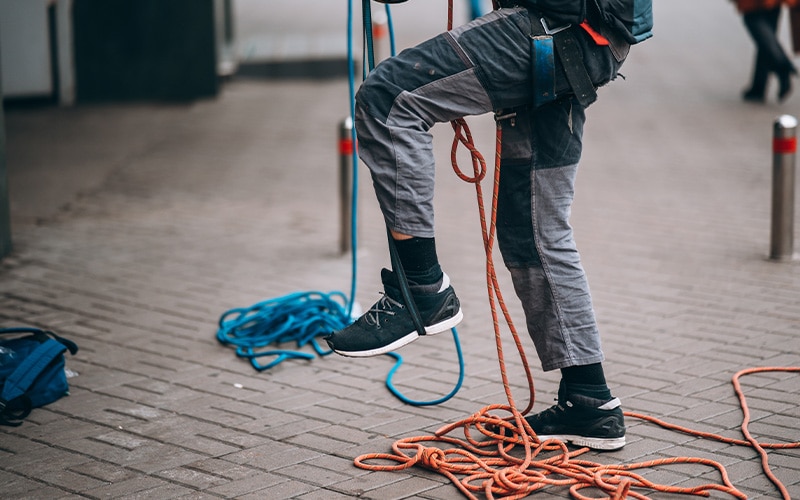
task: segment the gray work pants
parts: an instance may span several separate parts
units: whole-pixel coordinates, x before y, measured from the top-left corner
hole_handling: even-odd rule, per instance
[[[569,223],[577,167],[581,154],[585,109],[571,97],[563,70],[557,60],[556,85],[560,99],[533,109],[529,14],[523,8],[499,9],[454,30],[438,36],[379,64],[359,89],[356,98],[356,124],[360,156],[370,170],[379,204],[389,229],[419,237],[434,237],[433,193],[435,168],[430,129],[434,124],[499,110],[512,110],[518,114],[513,121],[504,121],[498,224],[498,245],[525,311],[528,330],[534,342],[544,370],[601,362],[603,357],[589,289]],[[607,48],[594,45],[579,27],[575,27],[589,75],[598,86],[614,78],[619,65]]]

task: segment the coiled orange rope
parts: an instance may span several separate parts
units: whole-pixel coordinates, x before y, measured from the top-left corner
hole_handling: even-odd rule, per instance
[[[488,499],[500,498],[519,499],[549,487],[566,487],[572,497],[579,500],[647,498],[641,491],[686,494],[709,497],[712,491],[721,491],[741,500],[747,497],[731,483],[724,465],[713,460],[693,457],[668,458],[627,465],[605,465],[578,458],[590,450],[586,448],[570,451],[565,443],[555,440],[541,441],[523,417],[532,409],[535,399],[533,378],[520,340],[500,292],[492,256],[494,241],[502,139],[501,126],[497,124],[494,182],[491,213],[487,223],[481,183],[486,174],[485,160],[475,146],[467,123],[462,119],[451,122],[455,134],[451,151],[451,159],[455,172],[462,180],[475,184],[482,233],[486,256],[487,285],[502,381],[508,405],[489,405],[463,420],[444,426],[433,435],[404,438],[392,444],[392,453],[372,453],[359,456],[353,462],[358,468],[374,471],[397,471],[420,466],[446,476],[468,498],[477,500],[479,493]],[[784,499],[790,499],[786,489],[770,470],[765,449],[800,448],[800,443],[760,443],[752,437],[747,429],[749,412],[739,381],[740,377],[752,373],[771,371],[800,371],[800,367],[779,368],[753,368],[741,371],[734,376],[733,383],[744,413],[742,428],[745,440],[738,440],[693,430],[664,422],[653,417],[626,411],[625,416],[646,420],[666,428],[735,445],[750,446],[759,451],[765,473],[780,491]],[[695,464],[717,469],[721,482],[688,487],[662,485],[651,482],[635,471],[674,464]],[[511,333],[526,374],[529,388],[529,402],[523,413],[517,410],[507,376],[497,306],[499,305]],[[463,145],[470,153],[473,169],[472,178],[461,172],[456,158],[459,145]],[[448,29],[452,29],[453,0],[449,0]],[[457,429],[463,430],[464,438],[450,436]],[[583,490],[593,491],[595,495],[586,497]],[[606,497],[595,496],[599,491]]]

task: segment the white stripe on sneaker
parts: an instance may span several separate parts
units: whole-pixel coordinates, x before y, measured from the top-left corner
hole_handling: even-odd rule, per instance
[[[598,408],[598,409],[603,410],[612,410],[621,406],[621,402],[620,399],[615,397]]]
[[[445,273],[443,273],[442,284],[440,288],[437,293],[440,293],[446,290],[450,285],[450,281],[449,276]]]

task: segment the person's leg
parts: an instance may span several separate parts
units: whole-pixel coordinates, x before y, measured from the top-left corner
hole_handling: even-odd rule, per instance
[[[624,446],[624,420],[618,399],[613,398],[606,382],[602,365],[603,355],[587,282],[569,223],[577,165],[581,155],[584,109],[568,98],[533,110],[519,110],[514,125],[503,123],[503,154],[498,205],[498,242],[505,263],[510,272],[515,290],[523,305],[527,326],[544,371],[561,369],[562,375],[557,406],[526,418],[540,437],[554,437],[598,449],[616,449]]]
[[[775,72],[779,80],[779,86],[778,95],[781,100],[785,99],[791,91],[791,76],[796,73],[795,67],[783,49],[776,35],[781,10],[781,7],[766,11],[758,11],[743,14],[744,23],[748,32],[756,45],[756,59],[754,69],[752,86],[745,94],[745,98],[757,100],[759,90],[762,98],[765,90],[767,78],[770,72]]]
[[[769,56],[766,48],[762,49],[762,45],[765,46],[770,44],[764,41],[765,36],[769,39],[769,32],[768,21],[765,17],[765,11],[757,11],[743,14],[743,22],[748,32],[756,47],[754,61],[752,77],[750,87],[745,91],[743,96],[745,100],[759,102],[764,100],[769,74],[773,59]]]
[[[797,74],[797,70],[792,61],[783,48],[778,39],[777,33],[780,16],[782,9],[779,8],[771,11],[769,18],[770,27],[777,46],[778,54],[777,65],[775,69],[779,84],[777,97],[779,101],[784,101],[790,94],[792,90],[792,77]]]
[[[518,116],[515,126],[503,126],[503,159],[501,167],[500,192],[498,211],[498,242],[505,263],[511,274],[516,292],[523,304],[529,329],[544,371],[601,362],[603,357],[587,282],[569,223],[577,165],[580,158],[584,111],[577,103],[565,99]],[[526,148],[514,135],[526,136]]]
[[[744,100],[756,102],[764,102],[766,90],[769,74],[769,68],[770,64],[766,55],[761,51],[757,49],[754,59],[753,71],[750,86],[744,91],[743,96]]]
[[[369,76],[357,93],[356,122],[360,156],[370,170],[379,204],[404,268],[409,268],[407,275],[411,293],[425,325],[424,335],[446,331],[461,319],[460,306],[446,275],[442,274],[435,254],[433,202],[435,168],[430,128],[436,123],[447,122],[464,116],[482,114],[530,100],[530,22],[525,9],[500,9],[468,24],[423,43],[381,63]],[[382,275],[386,296],[353,324],[327,338],[329,345],[338,353],[350,356],[371,356],[391,351],[416,339],[420,334],[399,293],[399,284],[394,272],[383,270]],[[425,252],[429,258],[420,258],[421,252]]]
[[[434,124],[446,122],[466,116],[483,114],[502,108],[526,103],[530,98],[530,40],[519,24],[528,22],[526,13],[519,9],[502,9],[401,53],[381,63],[368,77],[356,95],[356,124],[360,156],[370,170],[378,201],[386,223],[394,234],[427,238],[434,237],[433,197],[435,167],[430,129]]]

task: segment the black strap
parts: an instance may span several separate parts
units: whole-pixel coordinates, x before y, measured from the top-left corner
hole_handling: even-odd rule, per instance
[[[595,87],[590,78],[583,62],[583,57],[578,42],[572,29],[568,29],[554,35],[554,43],[556,50],[565,72],[567,79],[578,102],[585,108],[597,100],[597,93]]]
[[[21,425],[26,417],[32,412],[32,406],[30,398],[26,395],[22,395],[10,401],[6,401],[0,398],[0,425],[11,426],[16,427]]]
[[[413,299],[408,283],[394,240],[388,227],[387,228],[387,234],[389,242],[390,257],[393,270],[398,280],[399,287],[405,304],[412,318],[415,328],[420,336],[425,335],[425,327],[420,314]]]
[[[12,335],[24,333],[35,334],[39,339],[42,343],[46,337],[51,337],[67,347],[70,353],[74,355],[78,352],[79,348],[75,342],[60,336],[51,331],[32,327],[11,327],[7,328],[0,328],[0,335],[5,335],[7,334]]]

